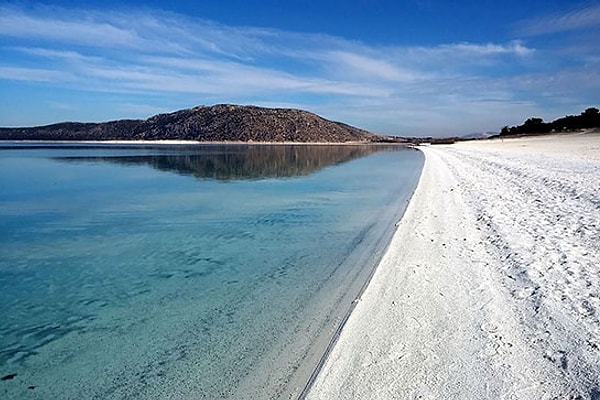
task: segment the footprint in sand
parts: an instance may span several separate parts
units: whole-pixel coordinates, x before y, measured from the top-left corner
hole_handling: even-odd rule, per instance
[[[495,325],[489,322],[484,322],[481,326],[481,330],[488,333],[494,333],[498,331],[498,326]]]
[[[519,299],[525,299],[530,297],[534,295],[537,289],[533,287],[526,287],[518,289],[514,292],[515,297]]]

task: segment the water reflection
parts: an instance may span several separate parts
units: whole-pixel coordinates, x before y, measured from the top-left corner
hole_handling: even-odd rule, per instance
[[[70,162],[108,162],[126,165],[147,165],[159,170],[194,176],[203,179],[231,180],[238,179],[257,179],[308,175],[328,166],[342,163],[381,151],[407,151],[406,147],[395,145],[252,145],[248,146],[236,145],[200,146],[193,148],[172,148],[154,149],[151,155],[144,151],[141,154],[129,151],[125,154],[114,153],[98,155],[72,155],[55,157],[55,159]]]

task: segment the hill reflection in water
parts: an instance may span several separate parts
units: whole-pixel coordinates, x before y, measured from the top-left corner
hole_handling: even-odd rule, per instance
[[[194,176],[201,179],[232,180],[245,180],[299,176],[308,175],[328,166],[342,163],[383,151],[407,151],[406,147],[395,145],[218,145],[174,148],[155,148],[148,154],[148,147],[138,154],[133,150],[129,150],[124,154],[117,151],[100,155],[75,155],[56,157],[57,160],[72,162],[107,162],[128,165],[147,165],[159,170]]]

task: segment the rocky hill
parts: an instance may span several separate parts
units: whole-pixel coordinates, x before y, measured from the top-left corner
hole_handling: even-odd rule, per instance
[[[121,120],[102,123],[78,123],[68,122],[38,127],[18,128],[0,128],[0,140],[54,140],[75,141],[92,140],[96,141],[115,140],[189,140],[205,142],[320,142],[334,143],[351,142],[372,142],[385,141],[385,138],[342,123],[330,121],[312,113],[300,110],[290,109],[265,108],[253,106],[223,105],[201,106],[166,114],[160,114],[145,120]]]

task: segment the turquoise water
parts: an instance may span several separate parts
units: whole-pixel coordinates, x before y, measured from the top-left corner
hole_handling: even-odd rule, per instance
[[[13,378],[0,381],[2,398],[125,399],[273,398],[297,393],[340,320],[381,255],[417,181],[423,163],[421,152],[390,146],[197,146],[191,147],[3,145],[0,151],[0,375],[16,374]]]

